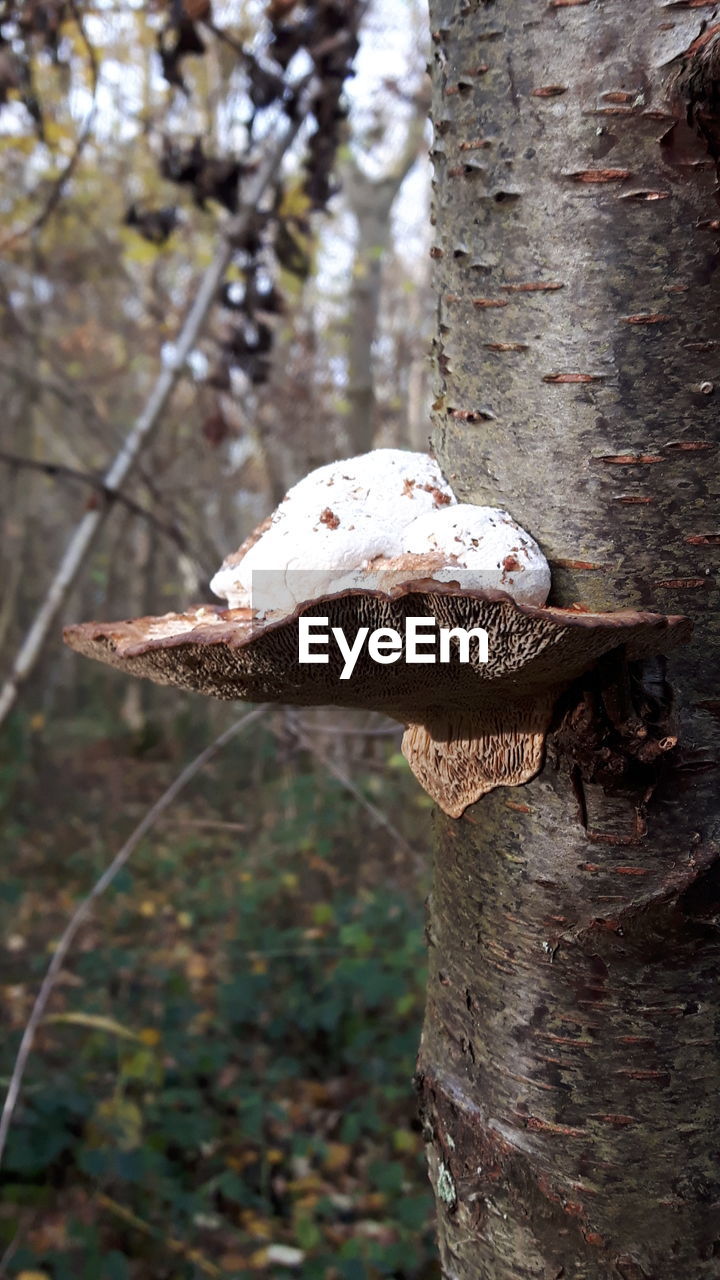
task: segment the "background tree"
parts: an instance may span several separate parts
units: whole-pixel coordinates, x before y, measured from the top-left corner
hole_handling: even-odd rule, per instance
[[[541,543],[553,568],[553,603],[581,609],[638,608],[693,616],[696,640],[672,665],[610,663],[572,689],[558,707],[543,772],[522,790],[496,790],[460,821],[437,818],[437,854],[429,914],[430,970],[428,1003],[417,1080],[437,1198],[442,1271],[451,1280],[518,1280],[522,1277],[646,1280],[714,1276],[720,1254],[717,1142],[718,846],[717,552],[718,342],[716,173],[713,155],[718,5],[690,2],[629,7],[620,0],[486,3],[432,0],[437,380],[434,441],[444,471],[462,500],[505,506]],[[642,744],[660,725],[671,725],[675,698],[681,744],[660,765],[643,762]]]
[[[190,190],[195,208],[205,211],[209,201],[222,212],[217,244],[172,341],[162,343],[163,368],[155,375],[146,401],[103,474],[103,500],[79,522],[0,692],[0,721],[6,717],[21,685],[34,670],[43,644],[95,540],[119,488],[127,481],[156,432],[178,382],[203,356],[196,346],[217,296],[235,315],[220,339],[215,368],[203,378],[214,390],[228,389],[233,374],[243,374],[254,387],[267,381],[276,318],[283,305],[274,278],[280,270],[305,279],[312,265],[307,245],[311,211],[324,209],[334,190],[333,168],[345,113],[342,92],[356,48],[361,5],[340,6],[333,0],[313,0],[293,15],[294,6],[268,7],[263,44],[254,52],[241,34],[215,24],[210,5],[173,6],[139,17],[141,34],[154,33],[161,72],[174,93],[162,114],[163,132],[147,114],[148,93],[141,95],[143,126],[153,137],[159,174],[177,187]],[[43,229],[57,207],[89,141],[100,93],[121,69],[114,52],[101,61],[88,33],[85,12],[63,6],[3,7],[0,46],[13,75],[5,89],[17,89],[41,147],[47,150],[46,110],[34,88],[38,70],[48,61],[68,78],[73,74],[73,37],[80,45],[90,67],[92,102],[66,162],[41,190],[40,209],[6,239],[6,248]],[[228,82],[239,76],[242,89],[224,130],[223,151],[211,151],[215,130],[205,137],[187,79],[186,60],[203,56],[209,36],[234,55]],[[152,246],[164,246],[181,218],[176,204],[155,206],[144,197],[127,205],[124,221]],[[218,443],[228,431],[219,406],[205,427],[208,437]],[[297,173],[290,178],[285,156],[302,131],[304,143]],[[226,277],[230,266],[240,273],[234,292]],[[209,109],[216,106],[203,75]],[[304,75],[294,73],[298,60],[304,63]],[[30,165],[30,181],[38,176]]]
[[[352,287],[349,300],[347,396],[349,404],[346,427],[349,445],[352,453],[363,453],[372,448],[378,430],[374,367],[374,346],[377,342],[384,264],[392,238],[391,212],[399,191],[415,161],[424,140],[426,117],[429,104],[421,91],[409,104],[411,110],[401,151],[378,176],[371,176],[351,154],[346,162],[345,195],[356,226],[356,239],[352,270]],[[382,139],[387,131],[384,122],[376,121],[375,129]],[[361,151],[372,150],[366,146]]]

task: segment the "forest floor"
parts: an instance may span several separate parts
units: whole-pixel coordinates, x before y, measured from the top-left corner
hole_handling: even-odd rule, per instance
[[[411,1085],[424,1001],[423,897],[427,889],[427,799],[414,784],[393,740],[353,741],[352,792],[286,734],[279,711],[215,760],[158,823],[84,926],[62,972],[30,1061],[0,1177],[0,1277],[11,1280],[192,1280],[199,1277],[301,1277],[305,1280],[430,1280],[438,1275],[433,1238],[432,1204]],[[71,914],[137,822],[203,741],[188,702],[187,721],[137,740],[84,716],[50,729],[40,715],[16,718],[0,759],[0,999],[8,1032],[0,1049],[0,1090],[4,1096],[17,1047],[52,948]],[[391,818],[400,842],[363,807],[362,797]]]

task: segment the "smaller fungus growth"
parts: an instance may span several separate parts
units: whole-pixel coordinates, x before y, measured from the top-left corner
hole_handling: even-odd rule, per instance
[[[394,450],[379,450],[314,471],[291,489],[278,508],[223,565],[212,581],[212,589],[227,600],[229,607],[202,605],[174,614],[115,623],[86,623],[67,628],[64,639],[76,650],[134,674],[222,698],[368,708],[381,711],[405,725],[403,752],[424,789],[453,817],[494,787],[525,783],[541,769],[546,735],[558,696],[604,654],[623,645],[631,658],[663,651],[689,636],[687,619],[635,612],[589,613],[546,607],[551,571],[537,543],[503,510],[459,503],[431,456]],[[435,624],[443,633],[482,633],[485,643],[475,648],[450,639],[441,665],[391,638],[412,632],[419,622]],[[350,677],[339,649],[301,662],[300,632],[309,633],[309,619],[356,649]],[[380,644],[362,646],[371,631],[386,638]]]
[[[439,564],[433,568],[432,576],[436,581],[453,582],[473,590],[502,590],[520,603],[543,605],[549,593],[551,582],[548,563],[535,541],[503,510],[467,504],[456,504],[415,519],[404,531],[403,552],[412,567],[412,557],[438,557]]]

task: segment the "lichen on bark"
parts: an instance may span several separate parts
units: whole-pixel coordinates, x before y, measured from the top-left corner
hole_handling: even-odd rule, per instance
[[[660,709],[626,712],[638,734],[671,713],[680,741],[661,768],[650,760],[612,774],[602,751],[618,746],[600,718],[609,686],[577,689],[575,706],[560,708],[544,770],[532,783],[486,796],[459,821],[438,816],[435,878],[428,911],[430,988],[417,1079],[436,1192],[443,1272],[451,1280],[605,1280],[710,1280],[720,1269],[720,1188],[717,1024],[720,1007],[720,819],[717,790],[720,743],[717,466],[720,329],[716,164],[677,93],[678,74],[720,14],[719,5],[521,0],[431,0],[435,191],[436,367],[434,443],[443,470],[461,500],[505,507],[537,538],[552,565],[555,604],[687,613],[695,620],[695,642],[663,673],[634,673],[657,692]],[[566,732],[570,721],[589,735],[570,751]],[[675,690],[674,707],[662,703],[668,678]]]

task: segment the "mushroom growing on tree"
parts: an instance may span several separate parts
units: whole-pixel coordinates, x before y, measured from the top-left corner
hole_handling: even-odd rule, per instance
[[[381,711],[406,726],[402,749],[419,782],[447,814],[456,817],[494,787],[524,784],[538,772],[555,706],[568,686],[610,652],[622,650],[628,660],[662,652],[688,635],[686,619],[638,612],[596,613],[545,607],[551,574],[537,543],[503,510],[459,503],[430,455],[379,450],[317,469],[293,487],[278,508],[224,564],[211,583],[230,607],[199,605],[182,612],[113,623],[88,622],[65,629],[65,640],[75,650],[134,674],[222,698],[316,706],[328,704]],[[675,744],[666,731],[655,739],[658,754]],[[437,632],[441,651],[429,653]]]

